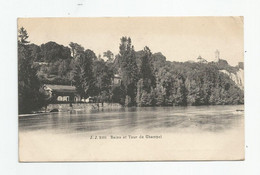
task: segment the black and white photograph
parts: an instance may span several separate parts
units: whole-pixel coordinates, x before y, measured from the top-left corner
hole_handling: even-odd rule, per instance
[[[244,18],[240,16],[210,17],[101,17],[69,18],[17,18],[18,88],[18,113],[19,161],[24,162],[124,161],[160,161],[191,160],[245,160],[244,107]]]

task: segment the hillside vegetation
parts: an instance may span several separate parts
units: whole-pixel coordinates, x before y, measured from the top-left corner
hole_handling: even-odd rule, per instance
[[[18,55],[19,63],[19,92],[21,92],[22,85],[26,86],[27,90],[33,89],[40,90],[39,84],[55,84],[74,85],[81,96],[85,98],[89,96],[95,97],[98,101],[109,102],[117,102],[127,106],[151,106],[196,105],[211,105],[244,104],[244,93],[229,76],[219,71],[225,70],[231,73],[235,73],[240,69],[237,67],[231,67],[224,59],[217,62],[211,62],[206,64],[193,62],[171,62],[161,53],[153,53],[146,45],[142,51],[135,51],[131,38],[124,37],[120,38],[119,53],[113,53],[109,50],[103,53],[103,57],[95,54],[92,50],[86,49],[79,44],[71,42],[67,47],[54,42],[50,42],[40,45],[31,44],[24,40],[20,38],[18,45],[19,51]],[[27,65],[29,72],[35,72],[36,77],[32,77],[35,80],[34,87],[27,87],[30,77],[21,68]],[[122,81],[121,85],[117,86],[112,86],[112,79],[115,74],[120,74]],[[19,100],[26,99],[23,94],[19,94]],[[40,99],[45,99],[36,94]]]

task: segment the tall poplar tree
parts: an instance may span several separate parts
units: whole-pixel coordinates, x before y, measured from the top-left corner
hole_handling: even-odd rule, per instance
[[[152,54],[149,48],[146,46],[143,51],[144,51],[144,55],[145,56],[141,57],[141,65],[140,76],[143,80],[143,89],[148,93],[150,93],[151,89],[155,87],[156,83],[155,82],[155,77],[152,70],[153,70],[151,62],[151,56]]]
[[[126,100],[125,105],[135,105],[136,101],[135,99],[136,95],[137,88],[138,74],[138,67],[137,67],[135,54],[134,47],[131,42],[131,38],[123,37],[122,36],[121,41],[119,48],[120,49],[118,57],[119,61],[121,74],[122,78],[122,82],[126,93]]]

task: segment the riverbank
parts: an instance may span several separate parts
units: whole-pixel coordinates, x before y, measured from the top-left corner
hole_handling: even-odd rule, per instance
[[[34,113],[28,114],[21,114],[17,115],[20,117],[31,116],[43,115],[47,115],[51,113],[65,112],[72,111],[88,111],[98,109],[115,109],[122,108],[123,106],[117,103],[103,103],[103,106],[102,103],[70,103],[72,104],[66,103],[63,104],[49,104],[46,109],[44,108],[38,111],[34,111]]]
[[[52,111],[56,109],[59,111],[57,112],[62,112],[74,110],[89,110],[101,108],[109,108],[113,109],[116,108],[120,108],[123,106],[117,103],[85,103],[73,103],[69,104],[69,103],[67,104],[49,104],[47,107],[46,111]]]

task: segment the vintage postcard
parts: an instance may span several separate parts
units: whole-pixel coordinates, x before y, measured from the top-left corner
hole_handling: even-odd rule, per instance
[[[243,17],[114,17],[110,18],[19,18],[17,33],[18,51],[19,153],[19,162],[85,161],[162,161],[185,160],[244,160],[244,70]]]

